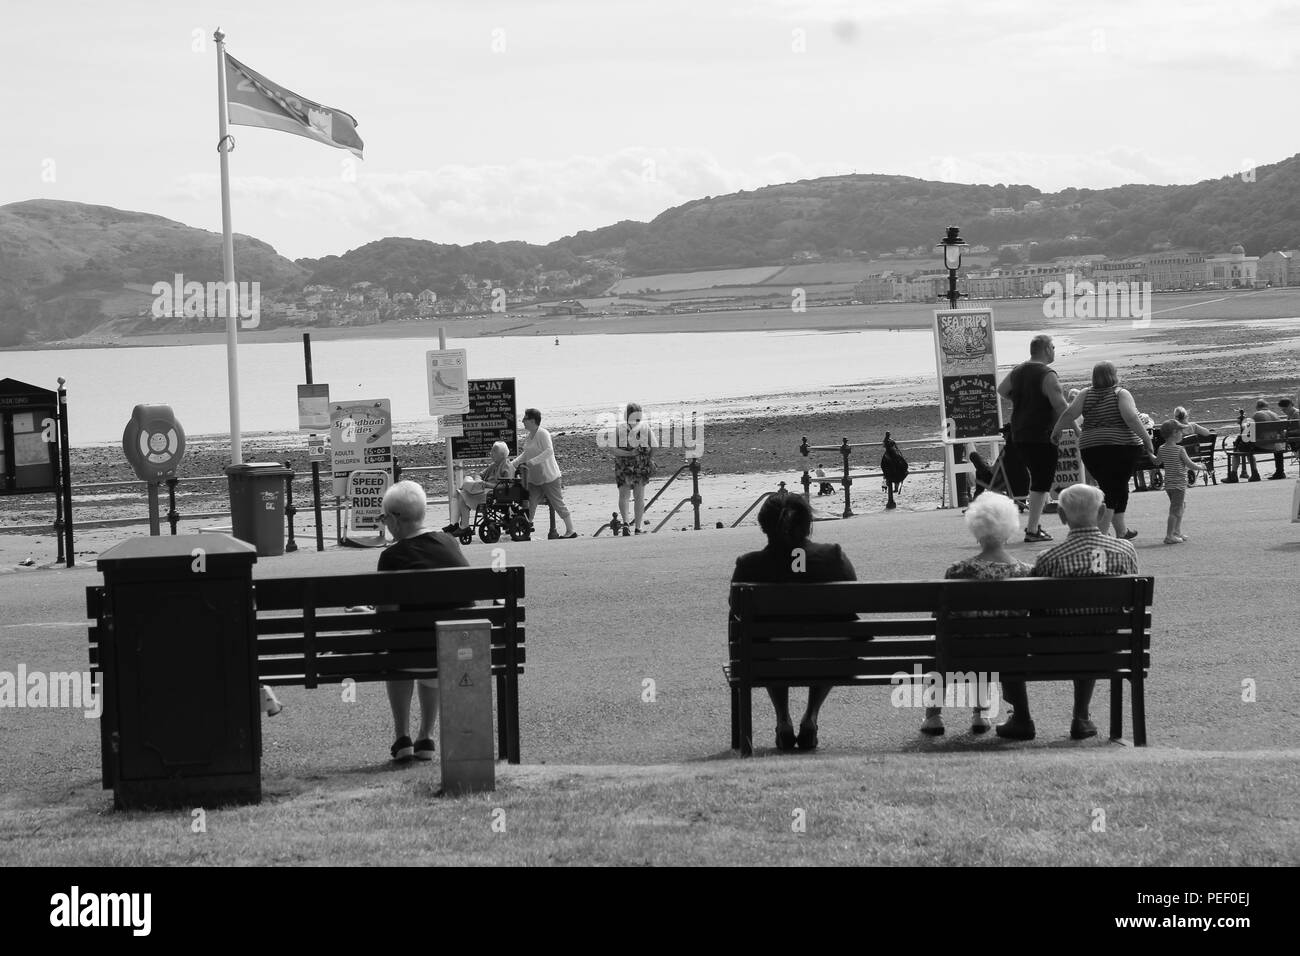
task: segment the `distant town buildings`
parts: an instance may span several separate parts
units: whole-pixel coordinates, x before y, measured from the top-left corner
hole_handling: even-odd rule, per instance
[[[959,288],[972,298],[1006,298],[1042,296],[1053,282],[1064,286],[1069,275],[1076,282],[1150,283],[1153,291],[1300,286],[1300,250],[1277,251],[1261,256],[1247,256],[1239,243],[1222,255],[1193,251],[1169,251],[1138,257],[1111,259],[1101,255],[1060,257],[1049,262],[1002,266],[964,274]],[[903,276],[891,271],[870,274],[853,287],[853,297],[860,302],[900,302],[937,301],[946,291],[947,275],[916,274]]]

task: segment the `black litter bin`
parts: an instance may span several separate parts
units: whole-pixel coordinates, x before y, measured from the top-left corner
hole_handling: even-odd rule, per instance
[[[103,709],[101,724],[104,787],[115,790],[115,804],[120,809],[248,803],[260,801],[260,700],[256,660],[256,632],[251,570],[256,558],[252,546],[223,534],[136,537],[108,550],[97,559],[105,584],[87,588],[88,615],[95,619],[96,663],[102,674]]]
[[[294,472],[278,463],[252,462],[226,467],[229,483],[234,537],[254,545],[258,556],[283,556],[285,543],[285,484]]]

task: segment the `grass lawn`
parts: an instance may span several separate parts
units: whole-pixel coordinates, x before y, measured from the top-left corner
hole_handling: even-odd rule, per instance
[[[1113,745],[1081,751],[882,755],[865,759],[839,756],[789,756],[654,766],[501,766],[496,793],[456,798],[436,797],[437,766],[266,780],[266,798],[261,806],[205,810],[202,833],[191,810],[144,814],[104,812],[105,796],[79,791],[72,801],[34,813],[0,813],[0,862],[6,865],[369,864],[530,865],[562,864],[839,865],[866,864],[993,865],[1277,865],[1295,861],[1300,847],[1300,822],[1294,796],[1300,786],[1300,751],[1229,755],[1162,750],[1138,751]]]

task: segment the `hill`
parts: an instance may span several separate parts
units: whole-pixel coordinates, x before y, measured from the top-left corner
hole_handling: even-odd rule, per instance
[[[483,242],[462,246],[411,238],[382,238],[340,255],[289,262],[268,245],[248,236],[236,236],[236,267],[239,278],[261,281],[265,292],[296,291],[311,283],[342,289],[364,280],[395,293],[433,289],[441,298],[483,291],[485,282],[523,292],[524,299],[598,295],[615,283],[627,291],[649,287],[635,277],[701,270],[770,268],[853,260],[864,274],[870,258],[902,248],[928,253],[946,225],[958,224],[968,241],[996,249],[1003,244],[1019,244],[1036,262],[1067,254],[1133,255],[1173,248],[1225,251],[1239,241],[1251,255],[1300,246],[1300,155],[1252,170],[1184,186],[1129,185],[1101,190],[1068,188],[1052,194],[1027,185],[969,185],[872,174],[827,177],[695,200],[664,211],[648,223],[625,221],[540,245],[521,242]],[[77,336],[114,316],[137,316],[150,304],[149,285],[179,272],[202,282],[221,278],[220,236],[153,215],[69,202],[34,200],[0,207],[0,346]]]
[[[181,273],[188,279],[203,282],[222,280],[221,235],[154,215],[80,203],[41,199],[0,206],[0,346],[68,338],[83,334],[112,316],[136,316],[153,304],[152,285]],[[300,286],[308,274],[259,239],[235,235],[236,274],[241,280],[260,281],[265,291]]]

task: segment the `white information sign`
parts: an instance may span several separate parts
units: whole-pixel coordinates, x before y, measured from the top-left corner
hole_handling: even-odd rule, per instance
[[[383,497],[391,483],[391,477],[388,472],[376,470],[355,470],[348,475],[348,495],[351,506],[349,532],[370,532],[377,533],[380,527]]]
[[[469,410],[469,398],[467,364],[467,353],[465,349],[430,350],[426,354],[426,365],[429,399],[429,414],[434,416],[466,414]]]

